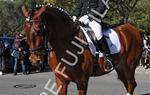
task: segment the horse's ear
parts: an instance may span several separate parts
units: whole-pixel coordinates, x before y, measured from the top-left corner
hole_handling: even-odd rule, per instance
[[[23,5],[22,8],[22,12],[25,18],[26,18],[30,15],[29,14],[27,6]]]
[[[40,17],[45,10],[46,10],[46,6],[45,5],[41,5],[43,6],[39,9],[37,14],[36,17]]]

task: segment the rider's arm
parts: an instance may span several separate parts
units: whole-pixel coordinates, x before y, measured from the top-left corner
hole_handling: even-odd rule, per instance
[[[107,8],[105,4],[104,4],[102,0],[98,0],[97,4],[99,5],[95,8],[92,9],[98,13],[103,14]],[[92,11],[91,10],[90,14],[96,17],[101,18],[101,17]]]

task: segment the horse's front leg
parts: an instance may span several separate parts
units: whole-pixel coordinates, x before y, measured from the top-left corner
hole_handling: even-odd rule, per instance
[[[78,95],[86,95],[87,94],[88,82],[88,78],[87,80],[81,81],[79,80],[77,83]]]
[[[67,91],[69,83],[69,81],[62,79],[57,78],[57,75],[56,77],[56,82],[58,91],[59,89],[58,95],[67,95]]]

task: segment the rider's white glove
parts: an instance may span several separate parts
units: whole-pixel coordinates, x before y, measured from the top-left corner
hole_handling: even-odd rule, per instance
[[[86,15],[82,16],[79,20],[80,22],[85,24],[86,26],[90,21],[88,15]]]
[[[76,16],[72,16],[73,23],[74,22],[78,19],[77,18]]]

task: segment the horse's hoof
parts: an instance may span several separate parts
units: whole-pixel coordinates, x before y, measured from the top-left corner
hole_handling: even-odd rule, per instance
[[[132,95],[129,93],[125,94],[128,95]]]
[[[0,75],[3,75],[2,71],[1,73],[0,71]]]

